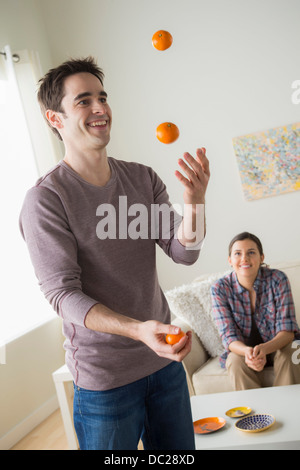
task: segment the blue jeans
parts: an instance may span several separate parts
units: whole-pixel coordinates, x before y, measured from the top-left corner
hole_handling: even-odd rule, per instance
[[[90,391],[74,386],[74,424],[81,450],[136,450],[140,438],[142,439],[145,450],[195,450],[194,435],[189,396],[184,369],[181,363],[174,362],[159,371],[147,377],[125,386],[106,391]]]

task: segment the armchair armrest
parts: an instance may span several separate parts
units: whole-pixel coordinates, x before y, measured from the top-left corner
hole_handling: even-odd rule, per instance
[[[191,352],[187,355],[183,361],[183,364],[186,374],[189,391],[191,396],[196,394],[193,386],[192,377],[195,372],[210,358],[207,352],[204,348],[199,338],[189,325],[188,325],[182,320],[176,317],[172,320],[172,324],[173,324],[179,327],[184,331],[192,331],[192,348]]]

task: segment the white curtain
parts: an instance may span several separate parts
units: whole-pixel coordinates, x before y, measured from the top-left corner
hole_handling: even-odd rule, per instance
[[[4,343],[29,330],[53,316],[53,312],[40,291],[34,274],[25,243],[20,234],[18,223],[20,210],[27,190],[34,185],[43,170],[49,169],[56,161],[52,150],[52,160],[42,164],[43,156],[38,155],[39,145],[45,147],[45,153],[50,140],[46,126],[40,114],[35,95],[36,87],[35,71],[28,60],[29,54],[19,51],[20,62],[15,63],[10,47],[5,45],[4,50],[5,55],[0,54],[0,156],[1,160],[0,183],[0,203],[1,225],[0,233],[1,263],[0,285],[1,289],[0,320],[0,342]]]
[[[45,123],[38,104],[36,94],[39,80],[43,75],[38,54],[36,51],[25,50],[17,51],[13,54],[20,59],[15,61],[9,46],[5,46],[7,72],[18,90],[19,97],[23,105],[23,111],[26,121],[31,141],[37,169],[40,176],[46,173],[57,161],[60,158],[58,141]]]

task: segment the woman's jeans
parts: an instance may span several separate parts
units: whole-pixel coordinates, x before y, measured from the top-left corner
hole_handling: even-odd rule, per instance
[[[107,391],[90,391],[74,386],[74,423],[81,450],[136,450],[141,437],[145,450],[195,450],[194,435],[189,396],[184,369],[181,363],[173,362],[170,365],[149,376],[127,385]]]

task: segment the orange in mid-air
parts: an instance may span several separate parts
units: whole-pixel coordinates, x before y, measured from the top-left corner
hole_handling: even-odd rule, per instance
[[[179,334],[167,334],[165,339],[168,344],[173,345],[177,343],[182,338],[186,335],[182,330]]]
[[[156,136],[159,141],[165,144],[169,144],[174,142],[175,141],[176,141],[179,136],[179,131],[178,127],[174,124],[170,122],[164,122],[157,127],[156,132]]]
[[[173,39],[172,35],[167,31],[161,30],[160,30],[155,33],[154,34],[152,38],[152,43],[155,48],[160,51],[163,51],[167,49],[172,45]]]

